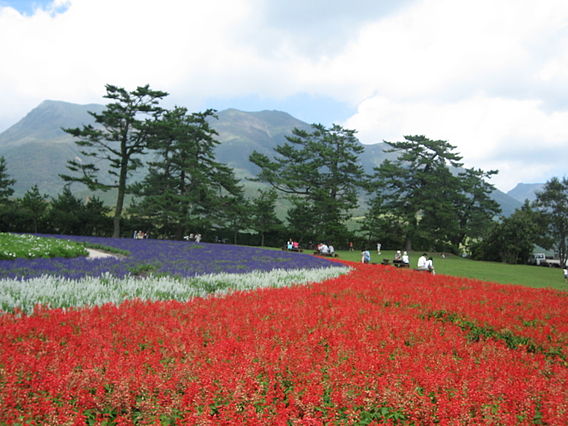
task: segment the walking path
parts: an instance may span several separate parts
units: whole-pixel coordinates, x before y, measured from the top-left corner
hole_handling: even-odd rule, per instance
[[[89,253],[90,254],[86,257],[89,259],[93,259],[104,258],[110,257],[117,258],[118,256],[102,251],[88,248],[86,249]]]

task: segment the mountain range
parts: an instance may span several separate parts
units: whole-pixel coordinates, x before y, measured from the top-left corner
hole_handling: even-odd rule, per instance
[[[0,155],[6,159],[7,171],[10,177],[16,180],[14,187],[16,196],[21,196],[35,184],[42,193],[53,196],[59,193],[64,185],[58,174],[66,172],[66,162],[78,156],[79,152],[72,137],[63,131],[62,128],[72,128],[95,123],[88,111],[100,113],[106,106],[97,104],[80,105],[61,101],[46,100],[32,110],[18,122],[0,134]],[[294,127],[307,129],[311,126],[283,111],[270,111],[248,112],[232,109],[228,109],[218,112],[218,119],[211,122],[212,126],[218,133],[219,144],[216,149],[216,159],[232,167],[239,178],[243,179],[256,176],[258,168],[247,160],[254,150],[271,156],[274,147],[283,143]],[[542,184],[520,184],[507,194],[497,189],[491,196],[500,204],[504,214],[509,215],[527,199],[533,200],[535,191],[541,189]],[[369,172],[392,154],[384,153],[385,143],[363,145],[364,151],[360,157],[363,168]]]

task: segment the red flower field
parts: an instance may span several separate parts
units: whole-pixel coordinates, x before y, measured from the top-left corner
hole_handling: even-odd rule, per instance
[[[565,425],[568,418],[568,294],[397,269],[386,266],[350,264],[355,270],[341,277],[312,285],[238,293],[222,298],[197,299],[187,303],[130,301],[118,306],[111,305],[67,311],[46,309],[28,317],[9,313],[0,317],[0,423],[49,424],[157,424],[370,424],[538,424]]]

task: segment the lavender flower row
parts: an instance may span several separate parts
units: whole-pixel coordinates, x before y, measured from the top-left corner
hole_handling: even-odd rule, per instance
[[[90,259],[83,257],[74,258],[28,259],[4,260],[0,262],[0,278],[11,278],[24,279],[46,275],[58,276],[73,279],[102,276],[105,272],[117,277],[124,277],[128,275],[143,275],[147,273],[184,277],[191,277],[208,274],[227,273],[247,273],[253,271],[270,271],[276,269],[308,269],[338,266],[338,264],[327,260],[300,253],[295,253],[232,245],[147,239],[143,240],[74,236],[42,235],[74,241],[105,245],[127,251],[131,253],[127,258],[118,259],[114,258]]]

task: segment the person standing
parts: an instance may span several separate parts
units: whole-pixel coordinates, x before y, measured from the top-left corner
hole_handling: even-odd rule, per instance
[[[379,243],[377,243],[377,255],[380,255],[381,253],[381,249],[382,245],[379,241]]]

